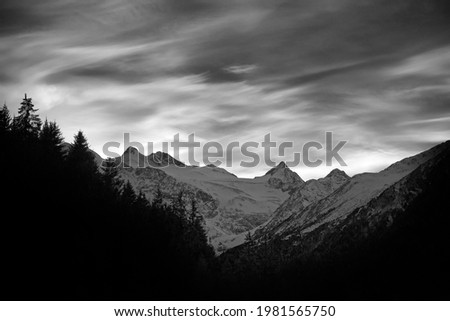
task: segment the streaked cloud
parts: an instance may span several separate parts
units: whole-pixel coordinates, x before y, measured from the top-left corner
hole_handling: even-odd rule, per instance
[[[130,132],[136,140],[157,142],[168,139],[177,133],[186,136],[193,131],[203,141],[261,140],[268,131],[279,140],[291,140],[299,147],[308,140],[323,140],[324,131],[334,131],[336,139],[349,140],[344,150],[348,173],[377,170],[400,158],[422,150],[450,137],[449,119],[450,115],[450,6],[448,1],[388,0],[345,1],[323,0],[248,1],[190,0],[110,0],[87,1],[64,0],[21,1],[3,0],[0,5],[0,97],[15,111],[24,92],[29,94],[44,117],[58,120],[68,141],[78,128],[85,131],[93,148],[100,152],[105,141],[122,139],[123,132]],[[303,178],[323,176],[331,169],[330,168],[297,168]],[[251,170],[236,167],[231,170],[241,175],[252,176],[261,174],[268,169],[262,166]]]
[[[230,66],[223,69],[228,72],[238,74],[245,74],[250,73],[256,70],[257,66],[255,65],[240,65],[236,66]]]

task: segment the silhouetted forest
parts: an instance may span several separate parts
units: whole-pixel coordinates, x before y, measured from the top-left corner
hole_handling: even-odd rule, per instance
[[[181,192],[171,205],[164,205],[161,192],[157,191],[152,204],[128,182],[120,181],[114,159],[106,160],[99,169],[82,131],[76,133],[69,148],[64,145],[60,129],[56,123],[41,120],[29,97],[24,97],[17,116],[12,117],[6,105],[0,110],[0,135],[2,179],[1,210],[2,299],[13,300],[96,300],[105,300],[250,299],[292,300],[349,299],[449,299],[450,271],[448,196],[450,192],[450,152],[444,154],[420,184],[423,189],[415,201],[407,206],[389,230],[382,228],[376,237],[357,243],[358,222],[353,222],[334,239],[327,242],[329,248],[318,249],[319,256],[307,257],[289,241],[264,241],[255,245],[249,233],[246,244],[228,251],[216,259],[203,230],[202,217],[197,214],[195,199],[187,200]]]
[[[17,116],[12,117],[7,107],[3,107],[0,114],[0,133],[2,180],[1,240],[2,264],[2,299],[12,300],[17,299],[152,299],[205,298],[214,283],[210,278],[214,265],[214,251],[208,244],[201,222],[201,218],[196,212],[195,201],[190,205],[181,195],[169,206],[163,204],[157,197],[151,205],[139,191],[134,191],[130,184],[119,180],[113,160],[106,161],[99,170],[88,147],[87,139],[81,131],[76,134],[69,149],[63,148],[61,131],[55,122],[41,121],[31,99],[25,96],[22,102]]]

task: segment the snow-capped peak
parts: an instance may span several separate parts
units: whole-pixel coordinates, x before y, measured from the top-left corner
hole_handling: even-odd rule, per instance
[[[279,172],[281,171],[279,170],[283,170],[285,169],[291,172],[292,172],[286,164],[286,163],[282,161],[275,167],[274,167],[267,172],[264,176],[272,176]]]
[[[340,177],[349,178],[349,177],[345,172],[345,171],[340,170],[336,168],[337,169],[333,169],[326,177],[327,178]]]
[[[367,205],[372,200],[376,198],[393,185],[403,181],[409,175],[422,165],[432,166],[435,158],[450,150],[450,143],[445,143],[436,146],[424,152],[395,163],[379,173],[365,173],[356,175],[351,178],[341,177],[339,172],[334,169],[326,178],[308,181],[298,192],[292,193],[290,198],[277,209],[274,223],[268,222],[265,229],[272,228],[271,233],[286,233],[286,235],[298,234],[300,229],[303,233],[309,233],[323,224],[339,220],[343,220],[357,209]],[[318,200],[315,193],[312,198],[306,193],[319,182],[323,187],[330,188],[335,191]]]
[[[277,166],[269,170],[262,178],[267,180],[267,182],[270,186],[284,190],[289,190],[296,186],[304,183],[304,182],[299,175],[288,167],[285,162],[280,162]]]

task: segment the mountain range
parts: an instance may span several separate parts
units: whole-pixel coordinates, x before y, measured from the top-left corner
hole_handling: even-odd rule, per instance
[[[135,189],[143,192],[149,200],[153,199],[158,188],[162,193],[163,199],[168,203],[175,199],[179,193],[183,192],[187,205],[192,197],[196,200],[199,213],[204,217],[206,231],[211,244],[220,252],[226,249],[243,243],[247,232],[253,230],[270,219],[275,211],[290,195],[296,188],[305,182],[283,162],[270,170],[263,176],[250,179],[238,177],[222,168],[211,165],[200,167],[186,165],[165,153],[159,152],[146,156],[142,155],[137,149],[130,147],[115,161],[122,164],[119,171],[122,179],[129,181]]]
[[[336,233],[341,234],[344,229],[355,220],[366,222],[367,226],[361,231],[360,235],[369,235],[374,226],[381,223],[388,227],[394,222],[396,215],[405,209],[425,189],[427,169],[435,167],[442,157],[448,156],[450,149],[450,141],[436,146],[422,153],[402,160],[377,173],[365,173],[356,175],[350,178],[345,173],[335,170],[323,179],[309,181],[289,197],[276,211],[273,217],[263,226],[258,229],[255,234],[257,238],[274,239],[279,238],[283,240],[291,239],[292,245],[301,244],[305,253],[305,244],[310,243],[308,250],[312,252],[329,238],[331,234]],[[422,178],[419,182],[417,176]]]
[[[119,174],[122,179],[130,182],[137,191],[142,191],[150,201],[154,198],[157,190],[161,191],[164,202],[170,203],[182,191],[187,205],[191,199],[195,199],[199,213],[203,216],[205,227],[209,241],[219,253],[244,243],[249,232],[255,241],[253,246],[257,246],[264,240],[290,240],[294,248],[301,243],[303,250],[312,252],[325,243],[325,235],[337,233],[349,222],[357,218],[367,220],[368,227],[361,234],[368,234],[373,222],[382,220],[387,227],[395,218],[391,211],[404,209],[406,203],[419,194],[422,186],[408,186],[416,173],[431,165],[450,149],[450,142],[446,142],[417,155],[402,160],[377,173],[363,173],[350,177],[343,171],[334,168],[326,177],[305,181],[283,162],[268,171],[265,175],[251,179],[238,177],[222,168],[211,165],[200,167],[187,165],[165,153],[158,152],[145,156],[131,146],[115,161],[119,165]],[[99,155],[93,152],[98,165],[103,161]],[[309,244],[308,250],[304,245]]]

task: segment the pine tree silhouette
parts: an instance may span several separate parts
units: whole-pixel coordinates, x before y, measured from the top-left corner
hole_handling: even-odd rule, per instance
[[[177,195],[174,201],[172,206],[177,216],[184,220],[186,219],[186,204],[184,200],[184,192],[182,189]]]
[[[93,174],[98,172],[97,163],[96,165],[94,157],[89,148],[89,145],[86,138],[81,130],[74,136],[74,141],[67,155],[67,161],[68,165],[76,168],[83,169],[87,173]]]
[[[191,224],[195,224],[198,218],[198,213],[197,202],[195,198],[196,197],[191,197],[191,202],[190,215],[189,219],[190,219]]]
[[[39,139],[47,155],[51,155],[53,157],[61,157],[61,149],[63,141],[63,137],[61,131],[56,122],[48,122],[46,119],[39,135]]]
[[[122,189],[121,196],[122,201],[126,204],[128,205],[132,205],[136,202],[137,198],[136,194],[130,182],[128,180],[124,185]]]
[[[163,206],[163,194],[161,189],[159,185],[158,184],[157,190],[156,190],[154,198],[152,202],[152,206],[159,208]]]
[[[116,161],[112,158],[108,158],[105,162],[104,160],[101,167],[102,171],[103,179],[106,185],[111,187],[113,192],[116,193],[118,192],[123,184],[119,177],[119,173],[118,168]]]
[[[6,104],[5,102],[1,110],[0,111],[0,134],[4,134],[6,132],[10,130],[11,122],[11,117],[8,109]]]
[[[14,130],[18,131],[22,135],[37,138],[39,134],[42,125],[42,121],[36,113],[39,109],[35,109],[33,104],[32,99],[27,97],[26,93],[24,97],[18,112],[18,116],[15,117],[13,121],[13,126]]]

